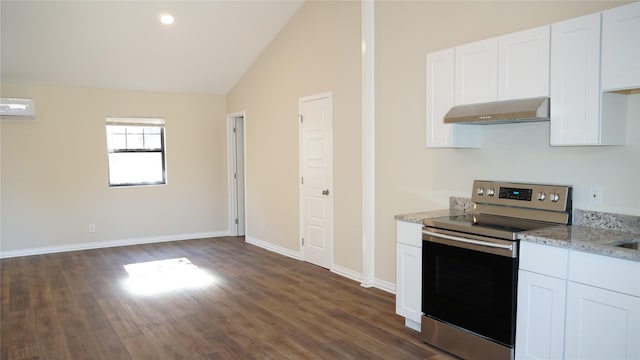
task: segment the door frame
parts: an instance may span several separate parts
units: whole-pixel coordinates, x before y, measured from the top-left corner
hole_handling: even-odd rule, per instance
[[[328,169],[330,178],[328,186],[331,195],[327,197],[328,204],[327,207],[329,209],[331,222],[330,229],[327,229],[330,235],[330,243],[328,246],[330,250],[329,270],[333,269],[334,251],[334,224],[335,220],[334,213],[334,186],[333,182],[334,178],[333,170],[334,164],[333,117],[333,94],[331,90],[326,92],[302,97],[298,98],[298,122],[299,154],[299,174],[298,178],[299,190],[299,244],[300,254],[303,261],[307,261],[305,256],[304,247],[302,240],[304,232],[304,193],[302,181],[303,175],[303,124],[301,110],[301,105],[305,102],[324,98],[328,98],[330,105],[332,114],[330,123],[327,130],[329,137],[329,149],[331,164]]]
[[[362,106],[362,116],[361,120],[362,126],[362,219],[362,267],[361,286],[368,288],[375,286],[387,291],[395,292],[395,288],[388,286],[382,281],[377,281],[375,277],[376,267],[376,222],[375,171],[375,119],[376,115],[375,106],[375,40],[374,34],[375,26],[375,5],[373,1],[361,1],[361,30],[362,52],[361,56],[362,74],[361,84],[362,90],[361,98]]]
[[[244,187],[243,186],[244,200],[244,220],[245,236],[247,227],[246,207],[247,202],[246,181],[246,133],[247,123],[246,110],[227,114],[226,120],[227,134],[227,142],[228,192],[228,221],[229,235],[234,236],[238,236],[237,226],[235,222],[236,216],[240,216],[236,205],[237,201],[237,195],[234,186],[234,164],[236,157],[236,151],[234,147],[234,132],[233,130],[234,126],[233,122],[238,117],[242,117],[243,119],[244,130],[242,134],[243,140],[243,164],[244,168],[242,172]]]

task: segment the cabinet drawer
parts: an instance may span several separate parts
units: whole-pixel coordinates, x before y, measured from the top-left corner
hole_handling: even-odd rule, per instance
[[[519,268],[525,270],[562,279],[566,279],[568,262],[568,250],[551,246],[521,241],[520,244],[520,253]]]
[[[598,287],[635,296],[640,298],[640,262],[631,261],[577,251],[572,250],[570,253],[569,273],[568,274],[570,281]]]
[[[397,227],[397,243],[419,247],[422,248],[422,224],[415,223],[402,221],[396,221]]]

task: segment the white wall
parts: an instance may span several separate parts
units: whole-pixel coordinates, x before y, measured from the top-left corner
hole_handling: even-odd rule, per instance
[[[122,240],[134,241],[206,236],[227,233],[227,210],[225,100],[222,96],[180,94],[2,83],[2,97],[19,97],[34,98],[36,106],[36,120],[0,120],[1,134],[1,236],[0,249],[3,255],[55,250],[70,247],[86,247]],[[159,186],[112,188],[108,187],[105,117],[110,116],[150,116],[166,118],[166,139],[167,185]],[[89,224],[96,224],[96,233],[88,233]]]
[[[425,55],[430,52],[482,39],[538,26],[620,5],[621,2],[584,2],[580,1],[558,2],[487,2],[481,1],[461,2],[429,1],[421,2],[376,2],[376,190],[376,278],[392,282],[395,275],[395,226],[393,218],[395,214],[444,208],[448,207],[448,197],[453,195],[469,197],[473,179],[488,179],[568,184],[574,186],[574,208],[589,208],[587,193],[590,186],[597,185],[603,187],[603,204],[595,210],[640,214],[640,95],[634,95],[628,110],[627,146],[553,148],[549,146],[549,123],[494,125],[484,127],[484,145],[482,149],[425,149]]]
[[[334,264],[356,276],[361,273],[361,147],[360,72],[360,4],[355,1],[311,1],[304,4],[281,32],[227,96],[228,112],[246,110],[247,160],[246,164],[247,218],[247,237],[256,239],[288,253],[298,254],[300,249],[299,226],[299,184],[298,97],[332,91],[334,107],[334,250]]]

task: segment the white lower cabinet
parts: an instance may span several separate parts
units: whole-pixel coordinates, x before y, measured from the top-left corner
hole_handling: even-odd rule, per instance
[[[401,316],[405,317],[405,325],[420,332],[421,318],[422,260],[422,224],[401,221],[397,221],[396,276],[396,313]]]
[[[630,359],[640,359],[640,262],[620,259],[521,241],[518,295],[516,341],[516,359]]]
[[[421,296],[420,292],[421,286],[421,278],[420,274],[421,268],[421,249],[416,247],[402,244],[397,244],[397,278],[396,289],[397,293],[396,298],[396,312],[407,319],[420,324],[421,308]],[[410,325],[412,323],[405,323],[410,327],[415,327]]]
[[[565,313],[566,295],[566,283],[569,251],[565,249],[520,241],[520,268],[518,278],[518,297],[515,351],[517,359],[562,359],[564,348]]]
[[[636,360],[640,359],[640,262],[631,261],[575,251],[571,251],[569,260],[565,336],[565,358],[570,359],[597,359]]]
[[[559,359],[563,358],[564,336],[565,303],[566,295],[566,280],[522,270],[519,272],[518,287],[518,305],[516,343],[516,359]]]
[[[582,284],[568,282],[567,299],[565,354],[567,359],[640,359],[640,298],[633,296]]]

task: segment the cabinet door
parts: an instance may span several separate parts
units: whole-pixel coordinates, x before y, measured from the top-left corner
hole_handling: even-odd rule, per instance
[[[553,24],[551,28],[551,67],[550,92],[551,98],[550,139],[551,145],[594,145],[599,144],[600,124],[600,96],[599,85],[600,55],[600,14],[596,13]]]
[[[446,49],[444,50],[428,54],[426,58],[426,82],[427,86],[426,90],[427,132],[427,147],[444,147],[451,146],[453,133],[451,130],[452,124],[443,124],[443,117],[451,108],[454,104],[454,49]]]
[[[573,282],[568,282],[567,297],[567,305],[565,354],[567,359],[640,359],[640,298]]]
[[[614,90],[640,88],[640,1],[602,12],[602,90]]]
[[[490,102],[497,100],[497,71],[498,67],[497,50],[497,38],[494,38],[459,46],[455,48],[455,105]]]
[[[396,313],[408,319],[420,323],[422,313],[421,311],[422,255],[421,247],[411,246],[398,243],[397,245],[396,294]]]
[[[518,288],[518,302],[516,338],[516,359],[561,359],[563,355],[564,339],[564,318],[566,291],[566,281],[564,280],[527,271],[519,271]]]
[[[453,124],[444,124],[443,117],[451,108],[454,104],[454,49],[452,48],[430,53],[426,57],[426,129],[427,147],[481,147],[481,131],[478,127]]]
[[[550,25],[540,27],[503,36],[498,39],[498,99],[502,100],[535,97],[549,96],[550,37]]]

